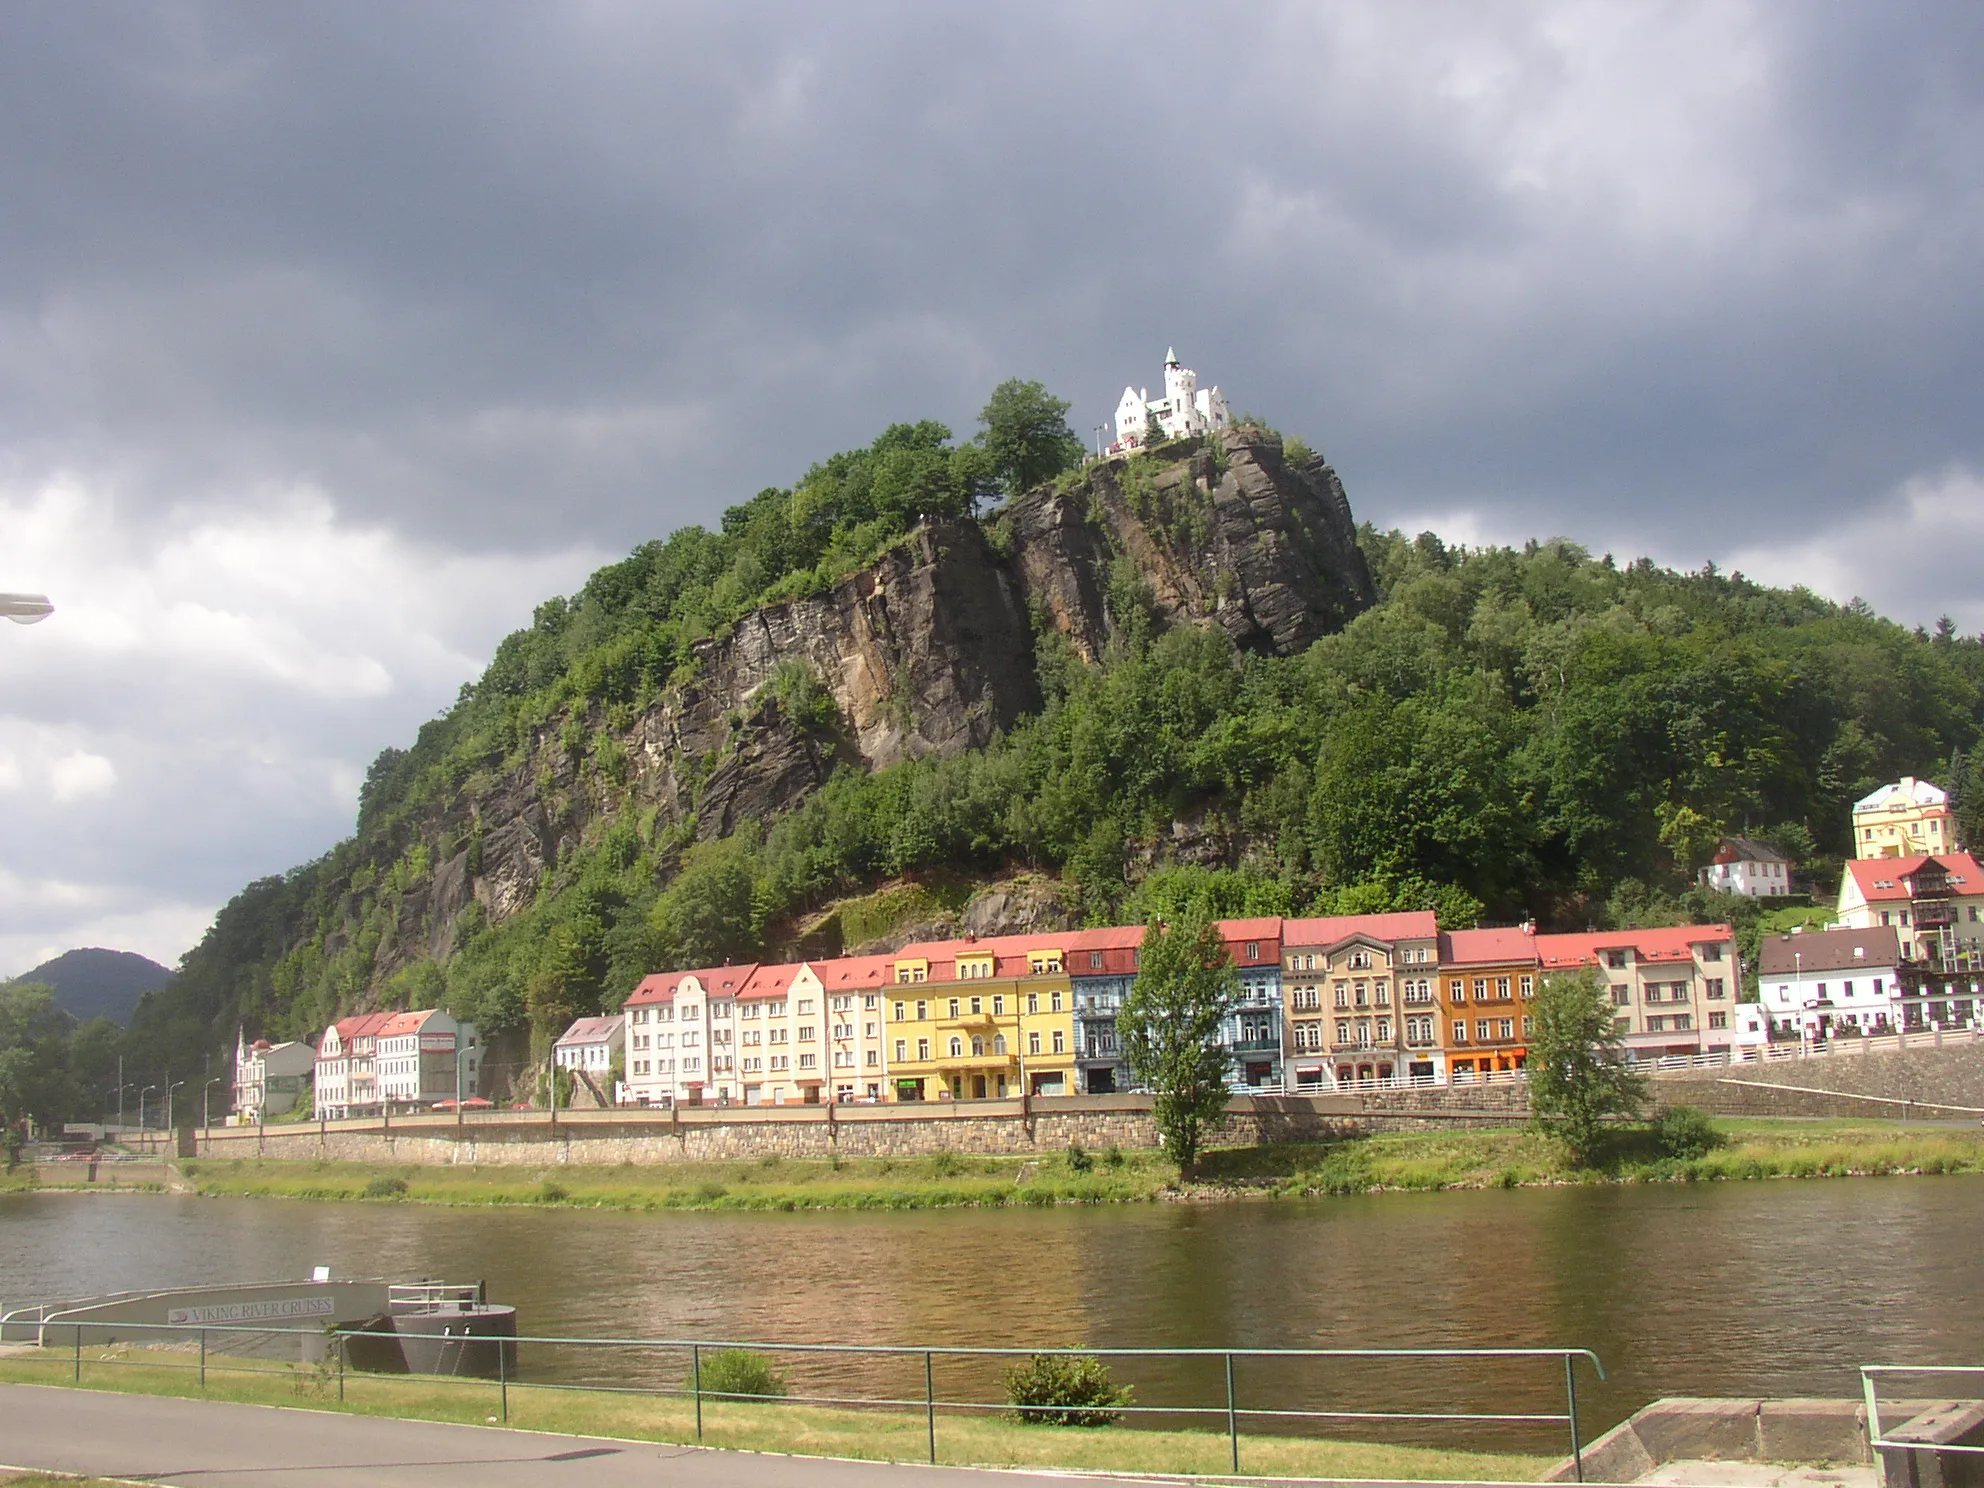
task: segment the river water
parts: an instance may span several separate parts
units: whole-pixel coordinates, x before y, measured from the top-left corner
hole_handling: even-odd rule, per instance
[[[1984,1175],[1383,1195],[1298,1201],[906,1213],[662,1214],[65,1193],[0,1196],[0,1304],[130,1288],[296,1277],[325,1264],[336,1274],[488,1281],[492,1299],[516,1304],[525,1334],[957,1345],[1332,1347],[1587,1347],[1601,1356],[1611,1378],[1580,1381],[1588,1435],[1659,1395],[1855,1395],[1860,1362],[1984,1364]],[[1357,1409],[1562,1410],[1562,1377],[1552,1366],[1398,1364],[1314,1367],[1241,1362],[1242,1403]],[[1146,1404],[1207,1403],[1220,1394],[1217,1364],[1124,1364]],[[590,1366],[540,1351],[539,1374],[676,1383],[681,1361],[633,1354]],[[916,1380],[840,1366],[831,1386],[921,1391]],[[951,1363],[941,1393],[986,1389],[989,1367]],[[827,1368],[800,1361],[800,1378],[827,1383]],[[1547,1448],[1561,1439],[1555,1430],[1520,1437]]]

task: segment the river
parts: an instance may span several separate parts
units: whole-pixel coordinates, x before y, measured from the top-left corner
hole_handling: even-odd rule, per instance
[[[1582,1385],[1588,1435],[1659,1395],[1852,1395],[1860,1362],[1984,1363],[1984,1176],[1390,1194],[1301,1201],[902,1213],[682,1214],[58,1193],[0,1196],[0,1299],[9,1304],[118,1289],[302,1276],[319,1264],[339,1274],[488,1281],[492,1299],[517,1304],[525,1333],[969,1345],[1460,1347],[1583,1346],[1599,1354],[1611,1378]],[[1562,1409],[1561,1375],[1532,1367],[1336,1366],[1329,1375],[1243,1362],[1243,1394],[1331,1403],[1331,1408]],[[1132,1366],[1143,1402],[1160,1405],[1214,1390],[1203,1368]],[[616,1365],[641,1378],[681,1377],[675,1361]]]

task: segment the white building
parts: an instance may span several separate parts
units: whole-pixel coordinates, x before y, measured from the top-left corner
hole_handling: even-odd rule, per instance
[[[1770,1021],[1768,1010],[1760,1003],[1747,1002],[1738,1004],[1732,1011],[1731,1045],[1734,1050],[1743,1051],[1765,1047],[1770,1043]]]
[[[295,1040],[274,1044],[262,1039],[251,1044],[238,1032],[233,1107],[237,1123],[251,1126],[296,1108],[316,1063],[316,1053],[306,1044]]]
[[[1200,389],[1195,371],[1182,367],[1174,350],[1168,350],[1164,370],[1164,395],[1151,400],[1147,388],[1126,387],[1115,414],[1116,438],[1108,453],[1119,454],[1141,447],[1150,421],[1156,419],[1167,439],[1207,433],[1229,427],[1233,421],[1226,399],[1218,387]]]
[[[376,1033],[376,1056],[379,1099],[394,1106],[420,1106],[477,1094],[481,1049],[474,1024],[459,1023],[443,1011],[433,1009],[391,1014]]]
[[[377,1033],[394,1014],[379,1012],[343,1018],[328,1027],[317,1049],[314,1077],[315,1110],[319,1118],[340,1119],[358,1112],[378,1109],[377,1058]]]
[[[1895,928],[1880,925],[1772,936],[1762,942],[1759,964],[1759,997],[1772,1034],[1792,1038],[1824,1038],[1841,1031],[1880,1032],[1900,1025],[1896,1004],[1900,992],[1901,940]]]
[[[1744,837],[1723,837],[1712,862],[1700,871],[1699,880],[1703,887],[1719,892],[1756,897],[1780,897],[1789,894],[1790,860],[1768,844]]]
[[[625,1004],[626,1096],[640,1104],[737,1103],[775,1105],[883,1099],[886,1077],[880,988],[888,981],[889,957],[853,957],[812,964],[748,965],[659,974],[644,979]]]
[[[1977,967],[1984,964],[1984,869],[1970,853],[1948,853],[1932,857],[1853,859],[1844,864],[1837,922],[1849,928],[1893,927],[1898,932],[1904,957],[1948,967]]]
[[[596,1085],[603,1080],[624,1048],[625,1013],[615,1015],[580,1018],[559,1037],[553,1049],[554,1062],[560,1068],[584,1072],[593,1076]]]

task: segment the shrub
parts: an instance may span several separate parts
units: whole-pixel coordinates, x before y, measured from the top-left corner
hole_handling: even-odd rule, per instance
[[[560,1203],[569,1198],[569,1192],[564,1186],[554,1181],[546,1180],[541,1184],[536,1196],[537,1203]]]
[[[1112,1143],[1104,1152],[1102,1160],[1105,1165],[1113,1169],[1122,1167],[1126,1159],[1119,1146]]]
[[[1726,1137],[1714,1126],[1707,1112],[1695,1107],[1681,1105],[1664,1108],[1650,1124],[1656,1147],[1662,1157],[1677,1159],[1697,1159],[1725,1143]]]
[[[954,1176],[961,1171],[961,1166],[955,1154],[947,1150],[940,1150],[931,1158],[931,1169],[934,1175],[940,1178],[946,1178]]]
[[[373,1178],[368,1182],[363,1191],[363,1197],[375,1199],[388,1199],[404,1197],[408,1191],[407,1181],[402,1177],[395,1175],[386,1175]]]
[[[1090,1354],[1035,1354],[1005,1371],[1004,1384],[1011,1409],[1005,1415],[1013,1421],[1087,1427],[1107,1426],[1120,1419],[1120,1408],[1131,1403],[1133,1388],[1115,1385],[1108,1366]]]
[[[749,1349],[729,1349],[702,1356],[700,1363],[700,1389],[705,1394],[758,1398],[777,1398],[787,1394],[786,1375],[765,1355]],[[698,1386],[694,1366],[685,1381],[685,1388],[693,1390]]]
[[[1078,1142],[1070,1142],[1067,1154],[1068,1167],[1075,1172],[1087,1172],[1094,1166],[1094,1160]]]
[[[698,1201],[708,1203],[723,1199],[728,1193],[727,1187],[722,1182],[706,1181],[696,1187],[695,1196]]]

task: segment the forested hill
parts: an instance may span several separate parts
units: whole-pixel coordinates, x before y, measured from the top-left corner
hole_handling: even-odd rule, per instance
[[[617,1002],[645,971],[757,957],[761,947],[816,952],[960,916],[978,927],[1113,920],[1200,896],[1222,912],[1330,912],[1437,906],[1449,924],[1535,917],[1548,926],[1711,911],[1683,899],[1692,871],[1725,829],[1769,837],[1819,867],[1846,849],[1850,802],[1902,772],[1949,780],[1953,755],[1973,751],[1984,723],[1984,642],[1905,629],[1855,606],[1753,584],[1739,575],[1679,573],[1550,540],[1520,550],[1447,548],[1436,536],[1353,530],[1348,500],[1318,455],[1257,425],[1037,480],[985,435],[968,444],[936,424],[897,427],[726,513],[720,532],[687,528],[594,575],[508,638],[482,677],[406,751],[387,751],[367,775],[356,833],[317,862],[249,886],[222,911],[177,978],[139,1008],[134,1044],[164,1063],[250,1033],[305,1037],[338,1013],[369,1005],[439,1004],[497,1029],[538,1030]],[[1968,811],[1984,804],[1984,780],[1958,760]],[[997,484],[1013,497],[993,516],[975,514]]]

